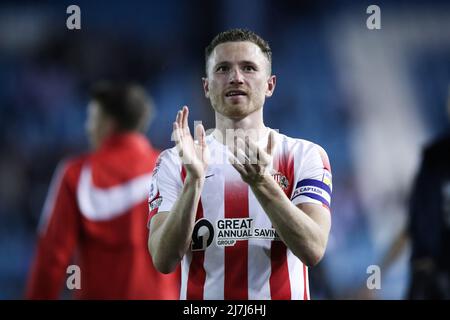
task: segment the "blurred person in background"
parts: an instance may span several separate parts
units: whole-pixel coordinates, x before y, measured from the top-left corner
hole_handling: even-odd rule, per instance
[[[409,213],[407,225],[396,235],[381,259],[380,268],[386,274],[409,244],[411,244],[410,271],[409,287],[404,298],[417,300],[430,299],[450,299],[450,166],[450,134],[448,130],[425,147],[422,153],[422,161],[411,190],[409,202]],[[364,284],[355,296],[362,299],[376,297]],[[447,111],[450,119],[450,87],[449,85],[447,105]]]
[[[80,267],[80,288],[74,289],[74,297],[80,299],[179,299],[179,274],[164,275],[155,270],[147,249],[147,231],[145,227],[149,179],[159,152],[154,149],[145,135],[152,113],[152,103],[150,98],[139,85],[101,82],[92,88],[86,127],[93,151],[62,162],[56,171],[49,190],[38,229],[38,243],[34,261],[30,271],[25,296],[30,299],[58,299],[68,276],[68,267],[73,263]]]
[[[422,154],[422,162],[415,181],[410,201],[410,211],[408,231],[412,246],[411,265],[411,279],[409,293],[409,299],[450,299],[450,133],[447,129],[447,132],[430,143],[424,150]],[[448,114],[450,118],[450,88],[449,86],[447,105]]]

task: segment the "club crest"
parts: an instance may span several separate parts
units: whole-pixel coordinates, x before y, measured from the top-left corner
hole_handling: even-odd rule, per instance
[[[289,186],[289,182],[287,178],[282,174],[279,172],[276,173],[272,175],[274,179],[279,185],[283,190],[287,190],[287,189]]]

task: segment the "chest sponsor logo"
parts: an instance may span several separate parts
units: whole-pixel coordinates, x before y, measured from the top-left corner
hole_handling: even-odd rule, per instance
[[[206,249],[212,243],[214,236],[214,229],[212,224],[206,219],[199,219],[195,224],[192,234],[192,238],[191,251],[201,251]]]
[[[253,239],[268,240],[279,240],[279,236],[274,228],[258,228],[253,225],[253,218],[239,218],[235,219],[223,219],[217,220],[216,227],[217,232],[216,241],[217,246],[234,246],[236,243],[236,241]]]
[[[197,221],[193,229],[192,238],[191,251],[197,251],[204,250],[211,245],[211,244],[215,237],[216,245],[222,247],[235,245],[237,241],[253,239],[278,241],[280,240],[279,236],[274,228],[258,228],[253,225],[253,218],[221,219],[216,221],[215,229],[211,222],[204,218]]]

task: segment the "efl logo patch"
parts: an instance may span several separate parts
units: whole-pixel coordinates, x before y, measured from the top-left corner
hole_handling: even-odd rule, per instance
[[[331,174],[328,170],[324,170],[323,176],[322,178],[322,182],[324,183],[331,188],[332,182],[332,178]]]

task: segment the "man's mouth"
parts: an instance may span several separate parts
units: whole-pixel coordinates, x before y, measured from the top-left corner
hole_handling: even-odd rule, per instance
[[[225,96],[227,97],[240,96],[247,96],[247,93],[245,91],[239,90],[231,90],[227,92],[226,92]]]

